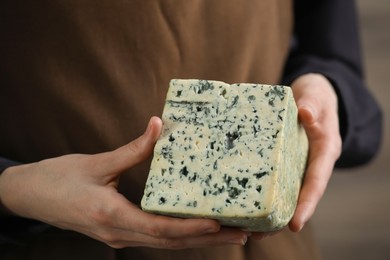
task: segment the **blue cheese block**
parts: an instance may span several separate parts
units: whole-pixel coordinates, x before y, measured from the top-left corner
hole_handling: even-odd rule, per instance
[[[296,105],[290,87],[253,84],[228,84],[218,81],[196,80],[171,80],[162,117],[163,123],[163,131],[155,147],[154,155],[141,204],[143,211],[185,218],[209,218],[218,220],[222,225],[238,227],[246,230],[263,232],[279,230],[288,224],[295,210],[308,155],[308,141],[305,133],[298,121]]]

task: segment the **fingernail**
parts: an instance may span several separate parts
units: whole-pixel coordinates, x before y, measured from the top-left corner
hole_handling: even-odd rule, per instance
[[[242,245],[242,246],[246,244],[247,240],[247,236],[246,236],[239,238],[235,238],[228,241],[228,243],[236,245]]]
[[[213,233],[215,233],[219,231],[219,228],[211,227],[207,228],[204,230],[205,235],[206,234]]]
[[[216,221],[206,221],[201,223],[203,224],[199,227],[203,230],[204,234],[208,234],[215,233],[219,232],[221,228],[220,224]]]
[[[299,232],[303,229],[304,225],[305,224],[301,224],[298,228],[298,232]]]

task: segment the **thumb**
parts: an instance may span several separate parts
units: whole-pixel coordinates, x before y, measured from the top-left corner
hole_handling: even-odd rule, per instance
[[[305,128],[309,128],[313,126],[314,126],[318,119],[318,112],[309,102],[305,103],[302,102],[300,105],[299,101],[297,104],[298,108],[298,116],[301,123],[304,127]]]
[[[313,89],[307,89],[305,90],[301,88],[297,87],[295,90],[294,96],[298,110],[298,117],[300,122],[305,129],[308,136],[310,140],[312,132],[318,124],[318,119],[319,121],[321,116],[321,112],[319,109],[322,105],[320,101],[315,94]]]
[[[160,118],[156,117],[152,117],[149,122],[147,127],[145,131],[141,136],[127,144],[109,153],[107,160],[111,172],[115,172],[118,173],[130,168],[142,162],[148,158],[152,154],[154,146],[157,140],[160,135],[162,127],[162,122]]]

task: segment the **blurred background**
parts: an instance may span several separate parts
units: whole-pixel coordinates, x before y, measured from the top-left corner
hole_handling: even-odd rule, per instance
[[[362,45],[365,62],[366,76],[368,85],[376,98],[381,105],[384,113],[384,138],[380,153],[374,161],[365,167],[340,171],[336,171],[329,184],[326,194],[320,203],[313,222],[320,248],[325,260],[367,260],[390,260],[390,136],[389,132],[390,126],[389,118],[390,112],[390,13],[390,0],[357,0],[360,19]]]

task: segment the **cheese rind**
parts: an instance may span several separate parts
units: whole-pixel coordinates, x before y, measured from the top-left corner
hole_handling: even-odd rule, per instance
[[[308,142],[304,130],[298,121],[296,105],[290,87],[253,84],[228,84],[218,81],[196,80],[171,80],[162,117],[163,123],[163,130],[154,150],[154,155],[141,204],[143,210],[155,213],[180,217],[199,217],[216,219],[223,225],[239,227],[246,230],[264,232],[277,230],[287,225],[294,213],[305,169],[308,152]]]

